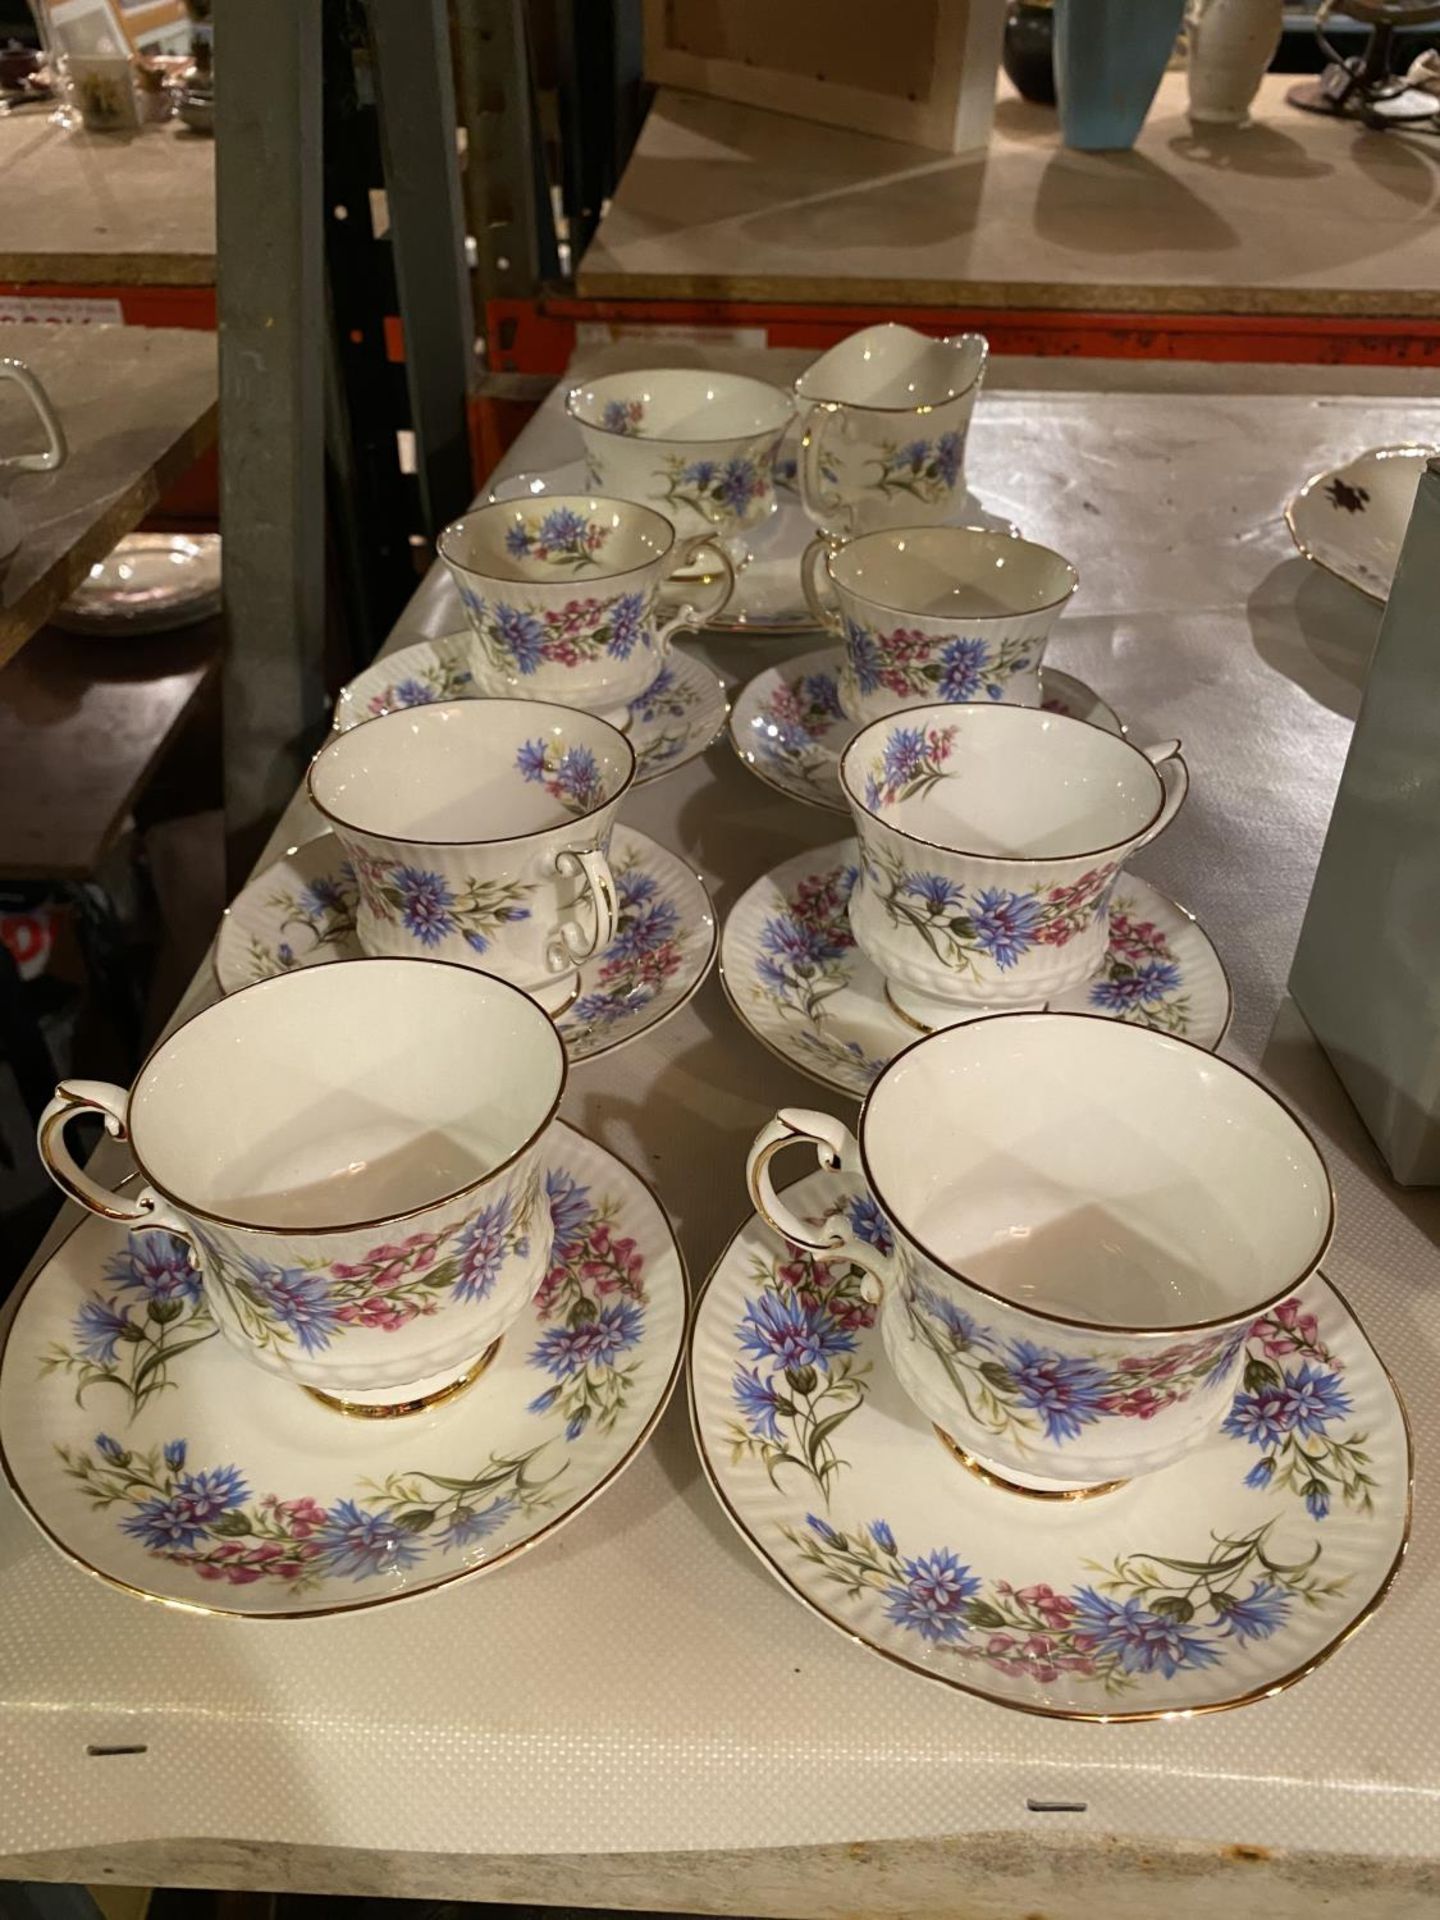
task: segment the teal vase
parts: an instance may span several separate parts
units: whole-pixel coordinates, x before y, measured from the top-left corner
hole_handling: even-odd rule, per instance
[[[1062,134],[1066,146],[1083,150],[1112,150],[1132,147],[1149,109],[1179,34],[1185,0],[1055,0],[1055,74]]]

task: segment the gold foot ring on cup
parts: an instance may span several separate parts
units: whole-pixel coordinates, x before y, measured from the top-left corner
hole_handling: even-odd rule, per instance
[[[385,1404],[372,1404],[357,1402],[303,1383],[303,1390],[320,1404],[349,1417],[371,1420],[401,1418],[432,1409],[460,1396],[478,1381],[492,1363],[501,1346],[498,1338],[463,1375],[428,1394],[411,1400]]]
[[[1085,1487],[1043,1489],[1026,1486],[1006,1478],[984,1464],[964,1448],[939,1426],[935,1424],[934,1431],[944,1447],[968,1471],[988,1486],[1028,1499],[1046,1502],[1078,1502],[1109,1494],[1129,1484],[1128,1479],[1120,1479]]]

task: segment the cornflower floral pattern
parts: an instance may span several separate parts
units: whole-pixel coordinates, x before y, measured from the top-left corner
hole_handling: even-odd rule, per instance
[[[277,930],[281,936],[273,947],[252,938],[249,945],[251,977],[258,980],[301,966],[314,951],[331,943],[346,940],[355,934],[359,890],[354,865],[347,859],[341,859],[332,873],[320,874],[301,889],[278,889],[267,898],[267,910],[279,916]]]
[[[636,1353],[644,1334],[646,1295],[644,1258],[633,1237],[617,1232],[619,1201],[613,1197],[597,1197],[567,1169],[554,1168],[546,1179],[546,1196],[555,1230],[551,1264],[534,1302],[537,1317],[551,1324],[530,1352],[529,1363],[552,1381],[530,1404],[532,1414],[558,1413],[564,1419],[566,1440],[575,1440],[591,1426],[602,1432],[612,1427],[627,1404],[639,1362]]]
[[[753,517],[772,490],[772,458],[737,455],[724,460],[673,454],[664,457],[663,471],[655,476],[666,504],[688,507],[719,528],[738,528]]]
[[[431,951],[453,936],[458,936],[477,954],[487,953],[493,933],[505,925],[529,919],[531,910],[523,902],[534,889],[529,883],[474,879],[454,883],[441,873],[410,860],[391,860],[363,851],[356,858],[357,879],[364,905],[383,925],[400,928],[422,949]]]
[[[1184,991],[1183,971],[1166,935],[1153,921],[1140,918],[1133,901],[1117,893],[1110,902],[1108,948],[1099,974],[1089,988],[1089,1003],[1094,1009],[1155,1030],[1184,1037],[1192,1026],[1190,998]]]
[[[401,679],[378,690],[368,698],[366,711],[369,716],[376,717],[396,710],[472,696],[474,688],[473,674],[461,659],[438,655],[417,665]]]
[[[522,743],[517,753],[516,766],[526,781],[538,783],[574,817],[583,816],[603,804],[607,797],[607,781],[591,748],[551,738]]]
[[[128,1418],[132,1418],[154,1397],[173,1384],[171,1368],[179,1357],[218,1332],[203,1298],[201,1277],[184,1240],[161,1229],[127,1233],[124,1246],[109,1257],[100,1273],[98,1286],[88,1294],[71,1320],[71,1340],[52,1343],[41,1358],[41,1375],[62,1371],[74,1379],[76,1404],[83,1404],[92,1388],[113,1388],[123,1400]]]
[[[1337,1496],[1348,1507],[1372,1511],[1374,1486],[1366,1432],[1334,1432],[1354,1411],[1343,1381],[1344,1364],[1320,1338],[1317,1316],[1294,1297],[1254,1323],[1250,1330],[1243,1384],[1223,1424],[1222,1432],[1255,1448],[1260,1456],[1245,1475],[1246,1486],[1261,1490],[1274,1487],[1302,1498],[1313,1521],[1325,1521]]]
[[[1071,884],[1022,892],[1001,887],[969,888],[943,874],[908,869],[897,852],[870,844],[863,853],[867,888],[893,925],[918,935],[938,962],[953,971],[978,978],[983,961],[1007,971],[1035,947],[1060,947],[1087,930],[1106,908],[1119,866],[1112,861],[1090,870]],[[1167,990],[1179,982],[1166,974]]]
[[[616,888],[618,911],[615,933],[596,970],[597,985],[574,1003],[561,1022],[563,1032],[572,1027],[610,1027],[626,1020],[657,997],[685,965],[685,956],[679,905],[663,891],[655,875],[645,870],[638,851],[623,861],[611,860],[611,872]]]
[[[866,770],[864,797],[866,808],[877,813],[890,806],[925,793],[945,777],[945,764],[951,755],[957,729],[901,725],[888,735],[883,749]]]
[[[848,985],[854,944],[848,917],[848,901],[859,872],[855,865],[845,865],[803,878],[787,897],[784,912],[768,916],[761,925],[752,999],[777,1006],[794,1025],[798,1042],[819,1059],[838,1062],[873,1079],[883,1068],[885,1061],[867,1057],[858,1042],[840,1040],[824,1028],[826,1001]]]
[[[1011,638],[993,647],[984,637],[942,636],[916,628],[897,628],[885,634],[850,617],[845,624],[848,665],[861,695],[883,691],[914,700],[961,702],[982,699],[1003,700],[1014,676],[1036,665],[1034,640]]]
[[[1299,1560],[1283,1559],[1271,1541],[1274,1519],[1244,1533],[1215,1535],[1204,1558],[1182,1559],[1146,1552],[1125,1553],[1106,1566],[1087,1561],[1095,1580],[1062,1591],[1042,1582],[1017,1588],[1006,1580],[988,1581],[948,1545],[907,1554],[884,1518],[844,1531],[811,1514],[804,1529],[784,1525],[780,1530],[800,1555],[853,1600],[878,1596],[886,1619],[929,1653],[983,1664],[1002,1674],[1047,1684],[1069,1674],[1108,1696],[1122,1696],[1146,1679],[1168,1681],[1197,1669],[1217,1667],[1247,1644],[1283,1631],[1296,1607],[1321,1606],[1344,1591],[1345,1580],[1326,1581],[1319,1574],[1320,1546]]]
[[[645,414],[644,402],[637,398],[625,399],[612,399],[606,402],[602,412],[601,425],[607,431],[634,437],[637,433]]]
[[[650,646],[651,595],[642,589],[613,596],[576,598],[559,607],[487,601],[470,586],[459,587],[475,633],[490,663],[501,672],[530,676],[547,664],[572,668],[609,659],[627,660],[638,646]]]
[[[555,507],[539,518],[522,516],[508,528],[505,540],[506,553],[513,559],[538,562],[554,568],[577,573],[598,564],[597,557],[610,537],[610,529],[570,508]]]
[[[934,440],[915,438],[903,443],[888,442],[870,463],[878,468],[872,483],[886,495],[905,494],[926,505],[942,504],[960,480],[963,449],[962,436],[956,432],[946,432]]]

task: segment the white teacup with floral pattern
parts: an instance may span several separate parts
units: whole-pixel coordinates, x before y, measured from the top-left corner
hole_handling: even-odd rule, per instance
[[[1324,1161],[1310,1136],[1283,1104],[1247,1074],[1186,1041],[1087,1014],[1005,1014],[922,1039],[896,1057],[868,1092],[855,1134],[824,1112],[785,1109],[759,1133],[746,1168],[751,1198],[766,1221],[794,1245],[866,1269],[868,1297],[881,1298],[885,1349],[902,1387],[969,1466],[1017,1487],[1074,1497],[1165,1467],[1202,1442],[1230,1409],[1254,1320],[1286,1299],[1317,1267],[1333,1230],[1333,1197]],[[768,1163],[781,1145],[810,1140],[824,1166],[856,1176],[855,1198],[827,1231],[801,1219],[774,1190]]]
[[[932,526],[879,530],[842,543],[818,535],[802,558],[802,583],[816,621],[844,640],[847,655],[839,679],[839,695],[848,717],[866,722],[918,702],[992,700],[1034,707],[1041,702],[1040,668],[1051,629],[1079,582],[1072,564],[1049,548],[1006,534],[975,529]],[[822,586],[821,572],[839,607],[829,602]]]
[[[468,1382],[547,1272],[553,1228],[543,1189],[543,1143],[565,1087],[566,1054],[551,1022],[530,998],[500,980],[437,962],[358,960],[278,976],[241,990],[196,1015],[150,1053],[129,1090],[86,1080],[62,1083],[39,1123],[39,1150],[56,1184],[102,1218],[179,1235],[195,1250],[208,1304],[224,1335],[261,1368],[358,1410],[432,1402]],[[68,1120],[84,1112],[99,1115],[111,1136],[128,1141],[144,1184],[113,1193],[75,1164],[63,1139]]]
[[[958,516],[965,499],[964,460],[966,436],[987,363],[988,342],[976,333],[937,339],[889,322],[849,335],[811,365],[796,381],[803,437],[799,467],[800,493],[806,513],[825,533],[851,535],[887,526],[943,523]]]
[[[1089,979],[1107,952],[1111,892],[1126,860],[1169,825],[1188,792],[1188,773],[1176,740],[1143,750],[1093,724],[1031,708],[988,703],[918,706],[869,724],[855,736],[841,758],[840,782],[857,827],[862,868],[848,907],[855,941],[886,976],[886,993],[899,1014],[922,1031],[987,1012],[1035,1007]]]
[[[557,1014],[578,992],[580,964],[612,939],[618,906],[607,853],[616,814],[634,775],[635,755],[625,737],[599,717],[541,702],[495,700],[440,703],[383,715],[333,737],[312,761],[307,782],[311,799],[332,825],[354,868],[358,888],[357,937],[368,955],[432,956],[501,975]]]
[[[794,415],[792,396],[750,376],[699,369],[661,369],[604,375],[574,387],[567,396],[567,409],[580,430],[593,483],[605,492],[658,507],[684,536],[710,532],[739,566],[749,554],[744,536],[775,511],[774,456]]]
[[[698,630],[723,609],[735,584],[731,563],[709,535],[678,542],[672,521],[642,504],[590,495],[555,495],[536,500],[494,502],[476,508],[443,529],[436,546],[458,588],[476,642],[471,672],[481,694],[529,696],[599,713],[621,727],[629,724],[628,704],[649,689],[664,667],[674,633]],[[714,557],[719,578],[695,583],[705,596],[673,610],[661,600],[667,581],[695,565],[706,550]]]

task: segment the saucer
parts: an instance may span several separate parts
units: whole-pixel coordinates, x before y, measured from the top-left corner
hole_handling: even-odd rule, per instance
[[[681,766],[705,750],[723,729],[728,705],[722,681],[698,660],[673,647],[666,665],[647,691],[629,702],[630,722],[626,732],[637,758],[635,785],[641,785]],[[334,728],[341,731],[388,711],[444,700],[478,697],[469,666],[470,633],[456,632],[435,640],[425,640],[381,657],[342,690],[336,702]]]
[[[655,1027],[688,1002],[708,974],[716,952],[717,932],[712,905],[702,880],[678,858],[643,834],[620,824],[614,831],[610,861],[620,903],[617,931],[608,948],[581,965],[578,998],[555,1021],[572,1064],[612,1051]],[[353,871],[333,835],[327,831],[283,855],[248,884],[224,913],[212,955],[216,979],[225,993],[294,968],[360,957],[354,924],[356,889]]]
[[[1285,507],[1285,518],[1296,547],[1304,555],[1384,605],[1387,600],[1421,476],[1429,459],[1440,449],[1422,446],[1400,446],[1369,450],[1348,463],[1312,477]]]
[[[737,576],[735,591],[725,610],[708,624],[708,630],[779,636],[815,631],[817,625],[801,588],[800,559],[817,530],[801,508],[795,481],[796,463],[793,438],[775,462],[776,506],[769,519],[743,535],[750,554]],[[496,501],[590,490],[584,460],[575,460],[552,470],[512,475],[499,482],[488,497]],[[964,524],[1015,535],[1019,532],[1013,522],[989,512],[969,493],[958,519]]]
[[[266,1618],[326,1615],[401,1599],[495,1567],[571,1519],[633,1460],[666,1405],[678,1374],[687,1297],[682,1259],[661,1205],[624,1163],[563,1123],[553,1133],[545,1184],[558,1238],[554,1263],[537,1296],[507,1333],[477,1384],[442,1407],[387,1420],[350,1418],[256,1367],[216,1332],[181,1241],[86,1217],[34,1279],[14,1316],[0,1361],[0,1464],[21,1502],[51,1542],[89,1571],[129,1591],[191,1609]]]
[[[693,1319],[687,1366],[694,1434],[710,1485],[741,1535],[792,1593],[849,1637],[924,1676],[1016,1709],[1073,1720],[1143,1720],[1239,1706],[1281,1690],[1323,1662],[1378,1607],[1399,1567],[1409,1533],[1411,1445],[1404,1411],[1388,1374],[1343,1300],[1318,1274],[1251,1331],[1245,1380],[1221,1429],[1182,1461],[1095,1498],[1049,1502],[986,1484],[957,1460],[895,1381],[854,1266],[832,1268],[789,1246],[752,1215],[712,1272]],[[814,1222],[858,1211],[852,1182],[818,1172],[787,1194]]]
[[[221,535],[169,533],[130,533],[89,569],[87,577],[51,617],[51,624],[74,633],[116,638],[139,637],[190,625],[217,615],[221,607]]]
[[[756,674],[736,696],[729,720],[730,739],[741,759],[758,777],[788,797],[848,814],[839,781],[839,757],[861,725],[843,715],[837,683],[844,647],[832,644]],[[1041,669],[1043,706],[1050,711],[1086,720],[1116,734],[1126,731],[1113,710],[1080,679],[1047,666]]]
[[[918,1038],[916,1029],[889,1004],[882,974],[853,941],[846,908],[857,870],[858,844],[853,838],[794,857],[766,874],[746,891],[726,918],[721,945],[721,979],[737,1016],[761,1042],[813,1079],[854,1097],[862,1097],[891,1058]],[[1049,1002],[1050,1010],[1100,1014],[1184,1038],[1213,1051],[1225,1034],[1232,1012],[1231,987],[1218,955],[1194,916],[1141,879],[1127,872],[1118,883],[1112,908],[1110,942],[1101,976]]]

